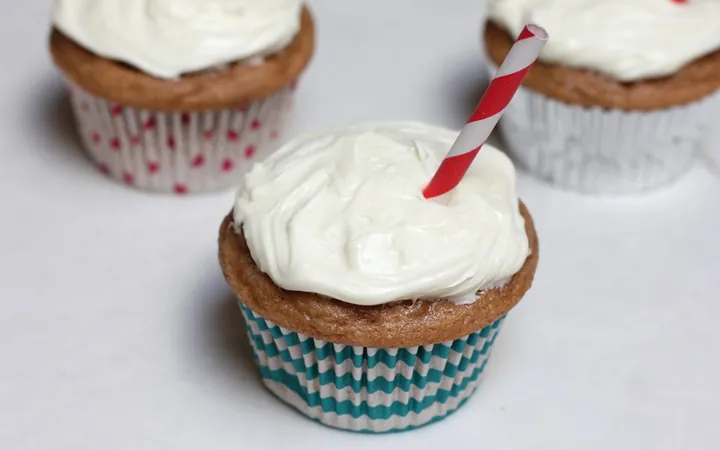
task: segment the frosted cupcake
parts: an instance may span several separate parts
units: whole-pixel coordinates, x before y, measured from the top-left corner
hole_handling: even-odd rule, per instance
[[[501,120],[501,132],[509,151],[522,167],[555,184],[589,193],[621,193],[647,190],[676,180],[692,166],[708,126],[720,110],[720,26],[720,2],[713,0],[495,0],[490,4],[485,43],[491,62],[498,66],[510,47],[513,39],[527,21],[542,24],[552,37]]]
[[[290,106],[295,83],[312,56],[314,41],[313,21],[307,8],[298,0],[57,0],[50,43],[54,61],[67,78],[78,128],[85,148],[100,170],[123,182],[143,189],[183,194],[219,189],[235,185],[255,160],[263,159],[275,146]]]
[[[516,195],[514,166],[504,154],[486,144],[457,188],[442,203],[424,199],[421,193],[458,134],[452,131],[414,123],[391,123],[349,127],[296,139],[253,168],[243,182],[232,214],[222,223],[219,242],[221,267],[247,321],[249,339],[265,385],[274,395],[311,418],[329,426],[363,432],[402,431],[438,421],[458,409],[475,390],[505,316],[530,288],[538,260],[538,243],[531,217]]]

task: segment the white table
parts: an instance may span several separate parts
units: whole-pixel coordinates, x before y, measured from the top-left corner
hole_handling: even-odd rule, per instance
[[[149,195],[125,188],[101,176],[80,154],[59,79],[45,50],[51,0],[0,0],[1,47],[4,65],[0,73],[0,444],[1,450],[318,449],[406,448],[417,449],[694,449],[717,449],[720,441],[720,262],[720,177],[701,164],[679,184],[653,194],[619,199],[602,199],[567,193],[521,174],[518,188],[535,217],[541,241],[541,262],[533,290],[510,315],[478,394],[458,413],[442,422],[413,432],[377,437],[334,431],[304,419],[263,390],[249,358],[240,318],[216,263],[216,229],[233,200],[233,193],[185,198]],[[287,135],[350,122],[413,119],[459,128],[479,96],[482,67],[480,44],[482,1],[374,0],[356,1],[312,0],[319,38],[316,57],[301,84],[294,126]]]

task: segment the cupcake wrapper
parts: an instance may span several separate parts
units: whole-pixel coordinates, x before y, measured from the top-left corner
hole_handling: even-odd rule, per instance
[[[516,94],[500,121],[500,130],[509,154],[524,168],[535,175],[556,185],[587,193],[598,194],[618,194],[644,191],[670,183],[688,171],[694,164],[711,120],[715,112],[720,112],[720,93],[713,94],[697,102],[678,107],[648,112],[611,110],[576,106],[560,102],[523,87]]]
[[[703,144],[703,151],[713,173],[720,175],[720,126],[715,122],[719,122],[716,116],[708,127],[708,131]]]
[[[312,338],[280,327],[261,317],[240,303],[241,308],[248,325],[249,340],[264,383],[269,390],[280,399],[314,420],[331,427],[360,432],[379,433],[409,430],[441,420],[459,408],[474,392],[504,318],[479,331],[453,341],[415,347],[384,349],[349,346]]]
[[[255,162],[263,159],[275,148],[284,121],[291,106],[294,84],[270,96],[241,108],[199,112],[157,112],[118,105],[90,94],[72,83],[70,89],[72,106],[83,145],[90,157],[102,172],[126,184],[147,190],[181,194],[213,191],[236,186],[241,178]]]

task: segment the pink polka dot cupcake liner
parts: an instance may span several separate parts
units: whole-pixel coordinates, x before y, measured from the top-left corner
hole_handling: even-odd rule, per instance
[[[295,87],[294,83],[272,95],[239,108],[196,112],[158,112],[119,105],[93,95],[73,84],[69,86],[72,107],[83,146],[101,172],[124,184],[144,190],[180,194],[209,192],[235,187],[252,165],[268,156],[277,146],[283,124],[292,106],[292,99]]]

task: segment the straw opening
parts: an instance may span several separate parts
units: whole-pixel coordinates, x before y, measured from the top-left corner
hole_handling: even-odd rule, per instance
[[[546,41],[549,37],[549,35],[545,29],[537,25],[533,24],[528,24],[527,29],[537,38],[541,40]]]

